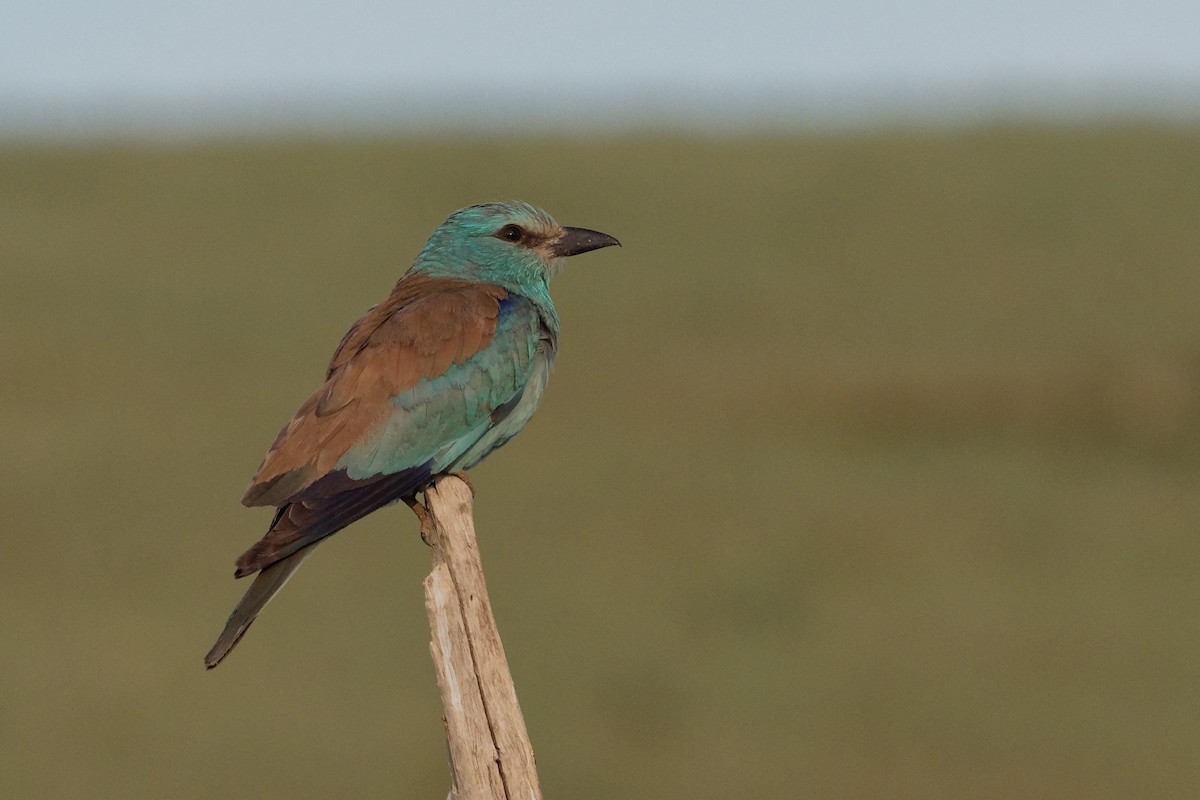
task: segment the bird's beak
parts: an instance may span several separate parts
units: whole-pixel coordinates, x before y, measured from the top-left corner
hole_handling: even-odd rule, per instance
[[[620,246],[620,242],[615,238],[607,234],[588,229],[571,227],[563,227],[563,233],[551,246],[550,250],[554,257],[567,257],[614,245]]]

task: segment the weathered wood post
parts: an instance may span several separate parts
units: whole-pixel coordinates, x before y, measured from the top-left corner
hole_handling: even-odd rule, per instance
[[[541,792],[531,746],[489,600],[473,524],[472,492],[465,482],[453,475],[438,478],[424,493],[430,522],[426,534],[432,549],[433,570],[423,583],[431,632],[431,648],[442,698],[452,780],[449,797],[458,800],[541,800]]]

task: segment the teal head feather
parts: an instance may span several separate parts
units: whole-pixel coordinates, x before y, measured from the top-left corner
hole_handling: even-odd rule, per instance
[[[409,271],[500,285],[512,292],[535,299],[548,298],[548,284],[565,257],[619,243],[615,238],[595,231],[560,226],[547,212],[521,201],[504,201],[469,206],[453,213],[433,232]]]

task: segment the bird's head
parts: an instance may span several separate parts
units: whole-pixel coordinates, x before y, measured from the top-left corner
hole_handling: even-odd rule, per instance
[[[526,294],[548,285],[549,280],[560,268],[564,258],[620,243],[614,237],[593,230],[561,226],[546,212],[523,202],[507,201],[469,206],[453,213],[435,230],[413,265],[413,270],[437,275],[498,284],[518,293]]]

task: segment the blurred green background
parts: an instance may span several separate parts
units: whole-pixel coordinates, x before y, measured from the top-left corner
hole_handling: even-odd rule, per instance
[[[545,206],[562,222],[611,232],[626,246],[573,260],[553,288],[564,327],[558,368],[538,417],[520,438],[473,472],[478,528],[492,595],[549,798],[1191,797],[1200,792],[1200,580],[1200,130],[1134,126],[1012,127],[768,137],[426,138],[0,147],[0,479],[5,554],[0,563],[0,796],[14,798],[443,797],[449,778],[420,584],[430,562],[406,508],[380,511],[322,546],[223,667],[206,674],[200,660],[245,585],[231,579],[233,558],[261,534],[271,515],[237,502],[273,435],[315,385],[344,329],[385,293],[447,213],[471,202],[514,197]]]

